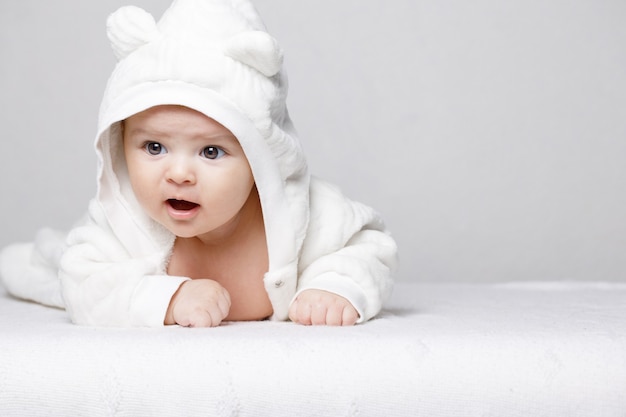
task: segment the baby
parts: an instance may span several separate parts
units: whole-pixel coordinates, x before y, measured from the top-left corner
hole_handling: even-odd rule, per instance
[[[0,274],[8,290],[15,296],[65,308],[75,323],[105,326],[157,326],[174,324],[196,327],[216,326],[225,321],[288,320],[306,325],[351,325],[369,320],[379,312],[392,287],[391,275],[396,263],[396,246],[378,215],[370,208],[345,198],[336,187],[310,176],[286,107],[287,84],[282,64],[282,53],[248,0],[177,0],[157,23],[143,10],[130,6],[119,9],[107,22],[108,34],[119,61],[107,85],[101,108],[96,146],[98,161],[98,193],[89,206],[88,218],[63,237],[44,230],[33,243],[8,246],[0,256]]]

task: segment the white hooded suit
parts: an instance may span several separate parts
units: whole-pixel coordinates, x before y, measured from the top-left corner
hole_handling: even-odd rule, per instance
[[[360,323],[378,314],[392,287],[391,275],[396,263],[396,246],[378,215],[371,208],[345,198],[337,188],[310,176],[286,107],[287,84],[282,65],[282,53],[276,42],[266,31],[258,15],[248,0],[176,0],[158,23],[145,11],[131,6],[122,8],[109,17],[107,24],[108,34],[119,62],[109,80],[101,107],[96,145],[98,160],[98,192],[90,204],[87,219],[64,236],[45,230],[32,243],[11,245],[0,256],[0,274],[7,289],[15,296],[67,309],[73,321],[80,324],[127,326],[161,326],[171,298],[182,282],[190,278],[167,275],[167,266],[176,237],[144,213],[130,187],[121,138],[121,120],[157,105],[182,105],[203,113],[229,129],[239,140],[251,167],[259,194],[264,218],[270,268],[264,277],[264,285],[273,307],[272,319],[286,321],[290,304],[299,292],[308,289],[322,289],[346,297],[358,311]]]

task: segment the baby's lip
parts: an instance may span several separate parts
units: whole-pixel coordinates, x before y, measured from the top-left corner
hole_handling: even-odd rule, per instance
[[[199,204],[192,202],[184,200],[172,199],[168,199],[167,202],[174,210],[181,211],[189,211],[199,206]]]

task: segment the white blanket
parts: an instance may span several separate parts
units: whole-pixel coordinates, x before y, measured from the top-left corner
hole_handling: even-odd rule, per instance
[[[622,417],[626,416],[626,284],[572,283],[438,285],[398,283],[389,305],[378,319],[352,328],[307,327],[281,322],[232,323],[213,329],[164,328],[160,329],[119,329],[82,327],[70,324],[64,311],[12,299],[0,289],[0,416],[9,416],[267,416],[417,416]]]

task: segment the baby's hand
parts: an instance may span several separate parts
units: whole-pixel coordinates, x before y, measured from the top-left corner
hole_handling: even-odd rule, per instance
[[[187,327],[214,327],[219,325],[228,314],[231,304],[229,293],[218,282],[208,279],[194,279],[196,280],[185,281],[171,299],[166,316],[165,321],[165,325],[176,324]]]
[[[326,325],[337,326],[341,325],[345,326],[354,325],[358,319],[359,316],[356,310],[348,300],[333,293],[321,290],[312,289],[303,291],[292,304],[289,311],[289,317],[293,322],[305,325]]]

